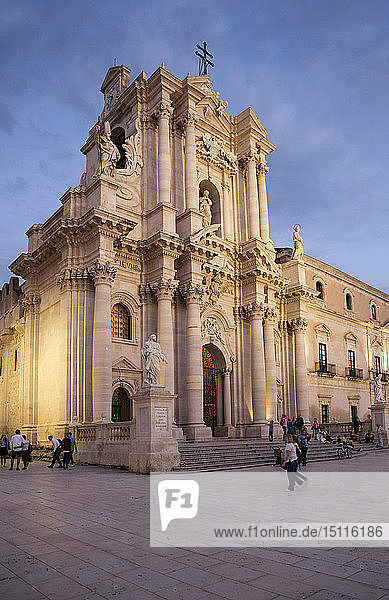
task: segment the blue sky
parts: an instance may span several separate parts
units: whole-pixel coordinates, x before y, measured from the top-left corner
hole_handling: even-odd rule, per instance
[[[0,131],[1,139],[0,170],[0,281],[7,281],[10,275],[7,265],[27,247],[24,233],[34,222],[42,222],[59,207],[58,198],[72,185],[77,185],[84,166],[84,158],[79,151],[103,106],[100,85],[114,58],[131,68],[135,78],[142,69],[150,74],[161,64],[178,77],[198,73],[194,52],[196,44],[206,40],[217,64],[211,71],[214,87],[229,104],[229,113],[237,114],[251,105],[278,147],[269,158],[268,188],[271,236],[276,246],[290,245],[293,225],[301,222],[306,252],[389,293],[388,267],[389,127],[388,117],[389,65],[389,5],[388,1],[331,0],[187,1],[77,0],[2,0],[0,7]]]

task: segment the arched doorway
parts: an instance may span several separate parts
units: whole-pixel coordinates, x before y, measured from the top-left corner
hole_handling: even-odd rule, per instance
[[[114,390],[112,398],[112,421],[117,422],[130,421],[132,418],[132,412],[131,399],[129,394],[124,387],[119,387]]]
[[[202,349],[203,379],[203,419],[206,426],[211,427],[213,432],[217,425],[223,423],[222,391],[220,373],[226,367],[226,363],[223,354],[218,347],[213,344],[205,344]]]

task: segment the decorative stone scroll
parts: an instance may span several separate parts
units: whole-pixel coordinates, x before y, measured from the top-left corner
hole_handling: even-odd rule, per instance
[[[72,283],[73,281],[78,280],[87,280],[90,275],[90,271],[88,267],[75,267],[73,268],[67,268],[63,269],[58,278],[57,283],[61,290]]]
[[[122,146],[124,150],[126,159],[126,164],[125,169],[119,171],[129,177],[133,175],[139,175],[141,170],[144,166],[142,156],[139,151],[140,143],[140,135],[137,131],[135,134],[127,138],[126,139]]]
[[[231,172],[231,174],[235,174],[237,170],[237,158],[233,153],[225,151],[224,147],[225,145],[222,139],[218,136],[207,133],[204,133],[201,138],[197,142],[197,152],[202,159],[222,169],[225,169]]]
[[[221,344],[225,345],[225,342],[223,338],[222,332],[215,318],[213,317],[208,317],[203,323],[201,327],[201,333],[202,337],[208,336],[213,337],[220,341]]]
[[[200,302],[204,294],[204,287],[200,285],[191,283],[181,285],[179,288],[182,298],[187,302]]]
[[[292,320],[287,323],[289,323],[289,327],[294,331],[298,331],[305,332],[308,326],[308,322],[304,319],[302,317],[298,317],[298,318]]]

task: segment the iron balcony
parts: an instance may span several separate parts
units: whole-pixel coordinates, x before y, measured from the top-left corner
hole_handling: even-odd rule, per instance
[[[336,366],[337,365],[328,363],[320,362],[316,362],[315,365],[315,370],[318,374],[323,375],[335,376],[336,374]]]
[[[346,367],[345,370],[345,375],[350,379],[363,379],[363,369],[359,369],[352,367]]]

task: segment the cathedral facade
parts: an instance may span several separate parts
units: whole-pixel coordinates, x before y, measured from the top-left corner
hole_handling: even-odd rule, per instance
[[[265,437],[269,419],[278,422],[282,414],[303,416],[305,421],[348,422],[356,415],[366,420],[375,396],[373,378],[380,374],[382,398],[386,399],[389,377],[389,296],[304,253],[301,232],[295,227],[293,248],[275,248],[270,238],[266,181],[269,169],[266,158],[276,147],[251,107],[232,117],[207,76],[188,76],[181,81],[162,66],[149,77],[143,71],[132,83],[128,67],[110,67],[101,88],[105,108],[81,150],[86,158],[86,168],[77,187],[70,187],[60,199],[60,207],[45,223],[33,225],[28,231],[28,249],[9,266],[16,276],[2,287],[0,303],[0,431],[8,432],[20,427],[35,443],[46,440],[48,434],[61,435],[67,427],[75,427],[81,440],[93,442],[102,429],[115,441],[130,439],[135,425],[133,399],[142,384],[141,347],[155,333],[168,362],[162,363],[159,381],[174,397],[175,429],[189,440],[204,440],[213,437]]]

